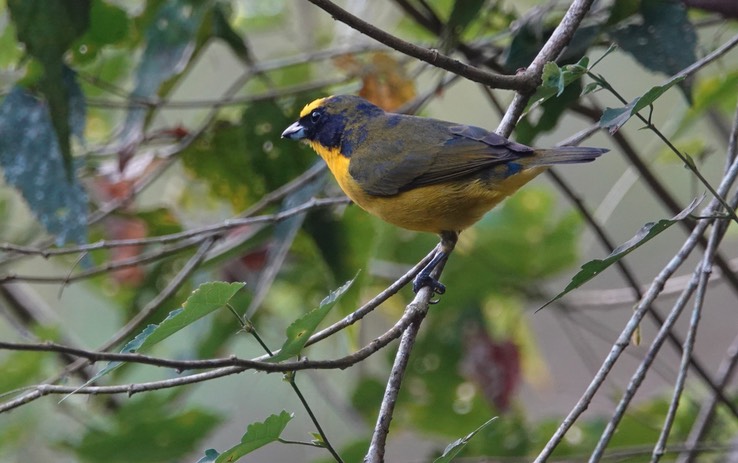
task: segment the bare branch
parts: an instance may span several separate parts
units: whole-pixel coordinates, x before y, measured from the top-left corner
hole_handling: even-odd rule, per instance
[[[673,396],[658,440],[653,450],[651,462],[657,463],[665,453],[666,445],[676,414],[685,383],[690,359],[691,359],[706,294],[707,283],[712,272],[713,261],[719,245],[726,231],[729,223],[727,219],[715,221],[702,261],[695,270],[694,274],[698,280],[693,310],[680,364],[679,374],[675,383]],[[726,166],[726,177],[731,175],[730,160],[735,161],[738,148],[738,108],[736,108],[733,127],[731,132],[727,158],[729,162]],[[733,202],[738,204],[738,194]]]
[[[222,233],[231,229],[249,225],[278,222],[313,209],[348,203],[349,199],[344,196],[330,198],[312,199],[292,208],[281,211],[277,213],[250,217],[230,219],[218,224],[210,225],[181,232],[147,238],[112,240],[104,240],[85,245],[67,247],[55,249],[44,249],[28,246],[22,246],[6,243],[0,244],[0,250],[31,255],[39,255],[46,257],[87,252],[116,247],[149,245],[166,243],[196,237],[207,237]],[[30,276],[26,277],[6,275],[0,277],[0,282],[21,279],[43,282],[47,280],[53,280],[47,282],[57,282],[60,277],[40,277]],[[275,197],[292,191],[292,186],[254,205],[253,210],[262,209],[265,205],[274,200]],[[311,178],[319,172],[322,168],[311,172],[306,178]]]
[[[412,323],[418,322],[418,307],[430,298],[430,290],[426,288],[419,292],[415,300],[404,314],[395,325],[364,347],[349,355],[334,360],[302,360],[279,363],[274,363],[257,359],[253,360],[241,359],[234,357],[220,359],[180,361],[164,359],[137,354],[108,353],[99,351],[88,351],[55,344],[19,344],[0,342],[0,348],[16,350],[61,352],[80,357],[90,361],[122,361],[146,364],[183,370],[202,368],[218,368],[210,372],[195,374],[169,380],[114,386],[88,386],[80,388],[73,386],[62,386],[43,384],[30,387],[31,391],[13,400],[0,405],[0,413],[16,408],[46,395],[75,393],[84,394],[131,394],[139,392],[169,388],[195,383],[238,373],[250,369],[268,372],[284,372],[309,369],[345,369],[367,358],[401,336]]]
[[[414,343],[421,324],[427,313],[432,295],[430,288],[424,287],[416,295],[415,299],[406,307],[403,318],[408,317],[411,321],[404,332],[387,383],[368,451],[364,459],[366,463],[383,463],[386,445],[386,441],[396,402]],[[434,277],[439,278],[443,266],[434,270]]]
[[[525,91],[529,92],[535,90],[536,82],[527,76],[510,76],[497,74],[469,65],[445,55],[434,49],[430,49],[410,43],[390,34],[355,16],[328,0],[308,0],[312,3],[332,15],[334,19],[341,21],[350,27],[400,52],[459,75],[472,81],[484,84],[494,88]]]
[[[634,312],[588,387],[535,460],[538,463],[546,461],[566,433],[587,407],[609,373],[622,352],[629,344],[631,338],[651,305],[663,288],[665,283],[689,256],[707,227],[715,220],[701,220],[696,226],[679,251],[656,277],[646,293],[634,310]],[[642,380],[650,362],[646,359],[637,373],[632,379],[630,384],[614,415],[604,432],[592,456],[592,460],[596,461],[598,456],[601,456],[608,441],[627,404]],[[731,170],[731,174],[724,177],[718,189],[718,194],[725,195],[733,183],[738,172],[738,162],[734,162],[734,166]],[[714,198],[705,210],[704,215],[713,215],[719,208],[719,202]],[[663,325],[659,333],[661,343],[671,327],[668,320]],[[652,345],[653,353],[657,351],[660,346],[655,339]]]

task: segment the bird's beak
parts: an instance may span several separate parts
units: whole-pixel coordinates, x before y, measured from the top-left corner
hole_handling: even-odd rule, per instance
[[[292,124],[282,132],[281,137],[294,140],[298,140],[302,139],[306,137],[305,129],[298,121]]]

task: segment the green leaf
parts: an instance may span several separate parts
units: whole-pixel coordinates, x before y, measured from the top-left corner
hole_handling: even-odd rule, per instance
[[[443,50],[447,51],[453,48],[458,42],[459,38],[471,23],[478,19],[482,9],[487,0],[456,0],[454,4],[448,20],[444,26],[442,34]]]
[[[90,7],[90,0],[65,1],[61,0],[8,0],[8,7],[15,24],[18,40],[24,43],[29,54],[35,58],[42,64],[44,71],[43,76],[39,82],[39,86],[46,99],[51,123],[55,131],[59,150],[69,179],[73,177],[69,119],[71,97],[64,82],[64,71],[63,56],[71,44],[86,31],[89,25]]]
[[[65,162],[60,147],[58,133],[54,128],[48,105],[24,88],[15,86],[0,104],[0,163],[7,183],[19,190],[36,216],[50,234],[55,235],[58,246],[70,241],[78,243],[87,242],[87,195],[77,179],[66,175]],[[65,67],[63,80],[69,100],[68,111],[65,117],[75,134],[81,136],[85,123],[85,107],[84,98],[72,71]]]
[[[286,330],[286,339],[279,352],[275,355],[269,358],[269,361],[276,362],[280,362],[295,356],[301,352],[310,336],[314,333],[318,326],[344,293],[350,288],[356,278],[356,276],[334,291],[321,301],[319,307],[309,312],[293,322]]]
[[[542,76],[542,83],[530,100],[529,107],[535,104],[540,104],[554,96],[561,96],[567,86],[587,73],[589,64],[589,58],[583,57],[576,64],[559,67],[555,62],[549,62],[544,65]]]
[[[99,56],[99,52],[106,46],[114,44],[120,44],[134,36],[130,31],[132,22],[129,18],[125,10],[104,0],[92,0],[90,11],[90,25],[86,32],[71,46],[75,64],[84,64],[91,63]]]
[[[171,311],[165,319],[159,324],[150,324],[123,347],[120,353],[132,353],[146,350],[199,319],[219,308],[224,307],[238,291],[245,286],[245,283],[208,282],[201,285],[193,292],[181,308]],[[66,400],[69,396],[74,395],[76,391],[91,384],[121,366],[125,362],[111,361],[99,372],[73,392],[65,396],[60,402]]]
[[[641,96],[634,99],[626,106],[618,108],[606,108],[599,122],[600,127],[608,129],[612,135],[616,132],[633,116],[643,109],[650,105],[673,86],[684,80],[684,76],[678,76],[671,79],[664,85],[653,87]]]
[[[135,87],[131,96],[146,99],[155,96],[160,87],[167,79],[178,74],[185,68],[195,48],[195,39],[209,2],[192,2],[188,0],[174,0],[162,3],[146,31],[146,46],[135,75]],[[148,110],[139,106],[129,111],[121,132],[127,135],[125,142],[137,141],[140,137]]]
[[[513,30],[513,37],[504,54],[504,66],[507,71],[514,72],[519,69],[527,67],[538,53],[544,42],[550,35],[553,29],[543,24],[542,15],[531,15],[521,26]]]
[[[696,82],[693,99],[693,104],[679,123],[678,129],[674,132],[679,133],[694,126],[697,120],[702,119],[707,111],[712,111],[717,108],[729,114],[735,110],[738,94],[735,90],[738,86],[738,69],[729,70],[729,68],[718,72],[711,76],[700,76],[700,79]]]
[[[280,131],[294,121],[294,113],[287,114],[274,100],[250,103],[243,111],[240,121],[235,122],[218,120],[187,149],[180,155],[189,174],[206,182],[212,195],[230,202],[234,211],[241,211],[264,195],[298,176],[315,162],[315,155],[304,146],[278,139]],[[299,96],[296,101],[310,101],[311,96]]]
[[[702,200],[704,196],[696,198],[683,210],[671,219],[663,219],[654,223],[653,222],[645,224],[632,238],[614,250],[605,259],[595,259],[584,264],[581,269],[572,279],[565,289],[543,305],[537,311],[541,310],[573,290],[581,286],[624,257],[673,225],[689,216]]]
[[[99,46],[116,43],[127,37],[129,33],[130,23],[127,13],[122,9],[103,0],[93,0],[90,13],[90,27],[86,35]]]
[[[197,461],[197,463],[211,463],[215,462],[219,455],[220,455],[216,450],[212,449],[206,449],[205,454],[202,458]]]
[[[641,0],[615,0],[610,8],[609,16],[607,22],[608,25],[613,25],[629,17],[638,13]]]
[[[226,463],[235,462],[243,456],[268,444],[277,441],[281,435],[289,421],[293,418],[293,414],[287,412],[283,410],[279,415],[271,415],[263,422],[252,423],[248,426],[247,431],[241,438],[241,443],[225,451],[215,459],[215,463]]]
[[[252,63],[249,48],[244,40],[232,27],[229,21],[229,11],[226,11],[226,5],[220,2],[215,4],[212,10],[212,35],[224,41],[230,48],[233,53],[244,63],[248,65]]]
[[[582,89],[581,80],[575,80],[565,86],[561,95],[555,98],[544,98],[540,106],[542,112],[539,117],[535,118],[529,113],[522,119],[516,128],[516,138],[518,142],[526,144],[533,144],[536,136],[542,133],[550,131],[556,128],[561,118],[570,108],[572,103],[579,100]],[[551,97],[558,90],[553,90]]]
[[[125,463],[134,461],[138,463],[155,463],[181,461],[190,461],[186,458],[199,448],[205,438],[221,423],[222,419],[210,410],[195,408],[185,408],[183,403],[174,399],[173,394],[150,393],[133,400],[121,401],[115,413],[106,416],[99,415],[95,417],[97,425],[85,427],[71,442],[61,443],[63,447],[75,451],[78,462],[88,462]]]
[[[668,75],[673,75],[696,61],[697,36],[694,27],[689,21],[686,8],[681,2],[665,0],[650,0],[641,2],[640,10],[643,20],[641,24],[630,24],[610,33],[621,48],[631,54],[640,64],[648,69]]]
[[[498,418],[497,417],[493,417],[476,429],[464,437],[457,440],[451,443],[445,448],[443,453],[440,457],[435,459],[433,463],[450,463],[453,459],[466,445],[474,436]]]
[[[208,314],[226,305],[235,294],[244,287],[246,283],[236,282],[232,283],[220,282],[209,282],[201,285],[194,291],[183,305],[182,309],[178,309],[170,313],[168,317],[141,343],[139,350],[145,350],[156,344]]]

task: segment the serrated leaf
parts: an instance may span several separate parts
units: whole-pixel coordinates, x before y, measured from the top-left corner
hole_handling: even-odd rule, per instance
[[[201,285],[191,294],[182,307],[171,311],[165,319],[159,324],[150,324],[123,347],[120,353],[132,353],[146,350],[199,319],[219,308],[224,307],[238,291],[245,286],[245,283],[208,282]],[[63,398],[62,401],[74,394],[80,389],[89,385],[122,365],[121,361],[111,361],[93,377],[74,391]]]
[[[595,259],[584,264],[581,269],[572,279],[565,289],[543,305],[537,311],[541,310],[573,290],[581,286],[630,253],[655,237],[676,223],[685,219],[688,215],[692,213],[705,196],[696,198],[683,210],[671,219],[663,219],[658,221],[645,224],[633,237],[617,248],[609,255],[603,259]]]
[[[516,134],[521,142],[532,141],[535,135],[551,127],[555,126],[560,116],[569,105],[570,101],[578,99],[580,94],[573,91],[579,87],[577,85],[567,88],[573,83],[577,82],[582,76],[588,72],[589,60],[585,55],[575,64],[559,67],[555,62],[549,62],[544,65],[541,84],[530,99],[525,111],[526,115],[533,108],[543,106],[544,114],[539,118],[538,123],[534,126],[529,118],[525,117],[516,129]],[[557,100],[549,101],[556,96]]]
[[[356,276],[334,291],[321,301],[319,307],[309,312],[293,322],[286,330],[286,339],[279,352],[275,355],[269,358],[269,361],[278,362],[288,359],[299,354],[305,346],[305,344],[331,309],[338,301],[343,294],[351,287],[356,278]]]
[[[599,122],[600,127],[607,128],[611,134],[615,133],[621,127],[633,116],[643,109],[650,105],[673,86],[684,80],[684,76],[678,76],[669,80],[666,84],[653,87],[641,96],[634,99],[626,106],[618,108],[606,108],[603,113]]]
[[[450,463],[453,459],[475,435],[481,431],[498,418],[497,417],[493,417],[476,429],[464,437],[456,440],[448,445],[444,450],[443,454],[438,458],[434,460],[434,463]]]
[[[216,463],[228,463],[235,462],[243,456],[279,439],[286,426],[294,415],[283,410],[279,415],[271,415],[263,422],[252,423],[248,426],[247,431],[242,437],[239,444],[221,453],[215,460]]]
[[[208,282],[199,286],[184,303],[182,308],[171,312],[167,318],[159,324],[155,330],[141,344],[138,350],[145,350],[149,348],[206,315],[226,305],[230,300],[246,284],[239,282],[230,283],[222,282]]]
[[[87,194],[75,177],[67,177],[64,159],[61,152],[57,133],[52,123],[48,105],[26,89],[15,86],[0,104],[0,163],[7,182],[19,190],[36,216],[50,234],[55,235],[58,246],[70,241],[78,243],[87,242]],[[64,81],[69,97],[69,109],[66,118],[75,134],[81,136],[85,123],[85,109],[84,98],[71,70],[65,68]]]

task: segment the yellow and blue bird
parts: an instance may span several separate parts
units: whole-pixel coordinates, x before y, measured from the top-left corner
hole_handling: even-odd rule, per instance
[[[429,118],[390,113],[358,96],[337,95],[315,100],[304,107],[297,121],[284,130],[281,137],[296,140],[304,139],[325,161],[340,187],[352,201],[365,210],[394,225],[410,230],[438,233],[441,237],[441,248],[428,265],[418,274],[412,286],[416,293],[422,286],[430,286],[434,293],[443,294],[446,287],[430,276],[431,272],[452,251],[460,232],[472,225],[504,199],[552,165],[590,162],[605,153],[606,149],[568,146],[550,149],[536,149],[515,142],[482,128]]]

